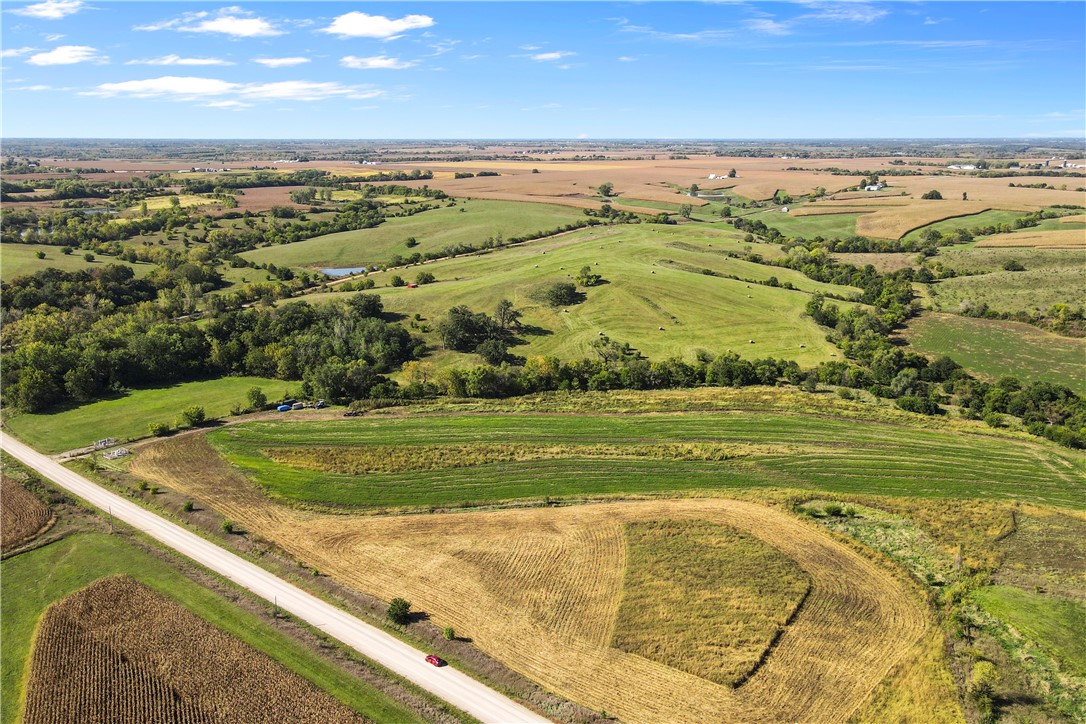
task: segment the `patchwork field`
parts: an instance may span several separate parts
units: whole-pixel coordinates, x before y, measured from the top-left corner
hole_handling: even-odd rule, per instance
[[[959,229],[966,229],[991,225],[1008,224],[1013,224],[1015,220],[1024,216],[1023,212],[1000,210],[990,210],[974,214],[934,222],[905,234],[904,239],[920,239],[923,234],[932,229],[940,232],[949,236]]]
[[[481,247],[487,238],[499,236],[507,238],[553,229],[586,219],[581,211],[553,205],[497,201],[461,201],[455,206],[436,209],[411,216],[391,218],[375,228],[332,234],[290,244],[271,246],[244,253],[243,257],[257,264],[273,263],[279,266],[303,267],[311,269],[352,267],[381,264],[389,261],[394,254],[408,256],[413,253],[438,253],[447,246],[465,244]],[[410,248],[406,243],[412,237],[419,243]]]
[[[203,405],[208,419],[227,416],[234,405],[246,406],[246,392],[253,386],[262,388],[269,399],[281,399],[286,391],[295,388],[297,384],[281,380],[253,377],[226,377],[221,379],[174,384],[168,387],[133,390],[119,397],[99,401],[73,408],[49,413],[23,413],[5,418],[5,425],[27,443],[44,452],[56,453],[86,446],[101,438],[114,437],[121,441],[147,437],[149,423],[162,422],[174,425],[182,410],[191,405]]]
[[[438,261],[417,268],[435,275],[437,282],[414,288],[385,288],[392,273],[371,274],[387,311],[409,316],[419,313],[430,330],[422,335],[437,353],[430,359],[436,364],[471,363],[479,358],[443,351],[436,325],[451,307],[462,304],[491,314],[501,299],[509,299],[522,313],[525,330],[511,352],[519,356],[554,355],[569,359],[595,355],[591,346],[602,334],[634,346],[652,360],[678,356],[691,359],[700,348],[719,353],[732,349],[749,358],[778,357],[809,365],[836,356],[837,350],[825,340],[825,332],[803,314],[811,293],[819,291],[850,297],[859,290],[812,281],[798,272],[732,259],[718,252],[749,247],[780,253],[775,246],[741,244],[735,232],[691,224],[677,227],[640,226],[591,229],[485,254]],[[556,309],[535,300],[536,291],[547,284],[572,280],[583,266],[591,266],[606,282],[586,290],[585,302]],[[756,283],[775,276],[780,284],[793,283],[795,291]],[[345,298],[335,294],[306,296],[311,301]],[[415,267],[393,272],[412,280]]]
[[[133,470],[199,499],[342,582],[386,599],[403,595],[439,626],[452,626],[489,654],[561,695],[628,720],[683,721],[712,719],[846,721],[897,662],[906,658],[929,625],[921,603],[892,575],[810,524],[762,505],[732,500],[656,501],[450,514],[438,516],[355,517],[300,511],[272,504],[251,483],[225,464],[211,465],[197,436],[146,447]],[[626,523],[661,519],[724,524],[762,541],[796,563],[812,583],[809,598],[758,671],[737,690],[612,647],[612,631],[623,592]],[[203,461],[195,475],[177,474],[198,458]]]
[[[33,537],[52,519],[51,510],[17,481],[5,475],[0,475],[0,548],[5,552]]]
[[[107,576],[122,574],[132,577],[155,592],[155,596],[179,604],[229,636],[235,651],[238,645],[249,646],[270,657],[369,719],[376,721],[420,721],[416,715],[366,683],[323,660],[288,635],[272,627],[213,592],[179,574],[174,568],[129,544],[120,536],[91,533],[69,536],[41,548],[9,558],[2,563],[0,585],[4,603],[0,616],[5,654],[0,660],[0,722],[13,724],[21,719],[32,647],[38,623],[49,606]],[[164,642],[163,647],[174,646],[170,637]],[[184,640],[185,632],[178,632],[177,639]],[[197,677],[202,672],[184,672]],[[133,722],[137,717],[121,717]],[[191,668],[187,662],[180,669]],[[165,609],[156,604],[158,612]]]
[[[1063,249],[1086,249],[1086,230],[1078,229],[1062,230],[1028,231],[1000,234],[987,237],[977,243],[977,247],[1027,247]]]
[[[1059,336],[1023,323],[972,318],[948,314],[928,313],[912,320],[903,335],[909,344],[925,354],[950,356],[969,371],[993,382],[1003,375],[1014,375],[1027,382],[1044,381],[1065,385],[1081,395],[1086,393],[1086,340]]]
[[[877,238],[898,239],[907,235],[910,231],[926,227],[932,223],[962,217],[971,217],[989,210],[990,206],[971,201],[954,201],[945,200],[919,200],[914,205],[884,208],[858,217],[856,224],[856,232],[861,235]],[[958,219],[964,223],[969,223],[962,219]]]

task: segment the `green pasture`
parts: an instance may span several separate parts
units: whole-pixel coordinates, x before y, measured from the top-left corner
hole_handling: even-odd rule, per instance
[[[1044,381],[1065,385],[1081,395],[1086,394],[1086,340],[1055,335],[1023,323],[972,318],[948,314],[925,314],[910,321],[904,336],[913,347],[928,355],[948,355],[971,372],[992,381],[1006,375],[1013,375],[1027,382]]]
[[[406,217],[393,217],[375,228],[331,234],[295,243],[265,247],[240,255],[252,262],[313,269],[351,267],[382,264],[396,254],[407,256],[413,253],[439,252],[448,245],[465,244],[481,246],[486,239],[500,234],[506,238],[557,228],[586,218],[580,209],[555,205],[501,201],[462,200],[455,206],[436,209]],[[406,247],[406,241],[413,236],[419,244],[414,247]]]
[[[6,724],[19,721],[24,697],[24,675],[37,623],[47,607],[103,577],[120,574],[130,575],[161,594],[177,602],[205,620],[266,654],[373,721],[421,721],[414,713],[365,683],[318,657],[289,636],[271,627],[255,615],[242,610],[215,593],[182,576],[167,564],[127,543],[122,537],[94,533],[73,535],[35,550],[5,560],[1,567],[0,586],[4,603],[0,615],[4,654],[0,662],[2,681],[0,685],[1,721]]]
[[[959,229],[967,229],[982,226],[1005,224],[1012,224],[1017,219],[1027,215],[1022,212],[999,210],[989,210],[974,214],[941,220],[913,230],[904,236],[902,240],[919,240],[926,231],[933,229],[947,235],[952,234]]]
[[[94,262],[87,262],[84,258],[85,251],[77,249],[70,255],[63,254],[60,246],[0,243],[0,278],[7,282],[19,276],[28,275],[47,268],[55,268],[68,272],[97,268],[110,264],[117,264],[132,267],[137,276],[145,275],[154,269],[154,265],[146,263],[133,264],[113,257],[95,254]],[[36,255],[40,251],[45,253],[45,259],[38,259]]]
[[[1086,675],[1086,602],[1057,598],[1008,586],[988,586],[973,593],[973,600],[988,613],[1004,622],[1035,643],[1060,662],[1061,668],[1080,676]]]
[[[592,228],[553,239],[371,275],[387,311],[408,316],[420,314],[430,331],[423,335],[434,350],[442,350],[437,325],[448,309],[458,304],[491,314],[501,298],[507,298],[524,313],[522,343],[511,350],[519,356],[552,355],[571,359],[594,355],[591,344],[603,335],[631,344],[652,360],[679,355],[691,360],[699,348],[719,353],[732,349],[749,358],[778,357],[812,366],[838,353],[825,339],[825,332],[803,314],[811,293],[820,291],[851,297],[859,290],[812,281],[794,270],[764,266],[729,258],[719,252],[751,247],[779,253],[777,246],[741,244],[734,231],[698,225],[661,226],[647,225]],[[584,290],[585,302],[553,309],[533,298],[538,288],[558,282],[572,282],[583,266],[591,266],[606,282]],[[393,273],[410,281],[422,270],[433,274],[438,282],[412,289],[387,287]],[[757,284],[771,276],[795,286],[795,291]],[[339,293],[307,296],[311,301],[345,297]],[[738,280],[703,274],[704,270],[738,276]],[[451,358],[439,352],[436,362]]]
[[[13,414],[5,420],[5,426],[18,437],[42,452],[56,453],[85,446],[100,438],[113,437],[123,441],[147,437],[149,423],[162,422],[174,425],[183,409],[192,405],[204,406],[208,419],[226,417],[234,405],[247,406],[246,393],[252,386],[262,387],[269,400],[279,399],[286,390],[296,388],[296,383],[279,380],[255,377],[225,377],[220,379],[181,383],[166,387],[133,390],[121,396],[55,412]]]
[[[749,215],[748,219],[761,221],[771,228],[775,228],[788,237],[801,237],[812,239],[818,236],[825,238],[843,238],[856,235],[856,221],[860,214],[854,213],[830,214],[810,216],[795,216],[781,212],[778,208]]]
[[[411,508],[489,503],[512,499],[666,493],[699,490],[722,492],[754,488],[810,489],[844,493],[951,498],[1014,499],[1086,509],[1083,457],[1048,445],[1012,437],[917,428],[909,425],[801,414],[735,411],[724,413],[594,415],[514,414],[414,414],[316,422],[255,422],[211,431],[209,440],[229,462],[246,472],[274,498],[292,502],[368,508]],[[434,461],[430,468],[352,475],[278,464],[266,454],[270,449],[311,447],[351,448],[391,445],[412,460]],[[454,459],[437,457],[432,446],[453,445],[466,456],[475,445],[563,446],[561,455],[536,460],[457,465]],[[658,445],[732,446],[728,459],[684,458],[678,453],[655,458],[639,453]],[[629,455],[594,451],[592,445],[628,446]]]
[[[1030,261],[1033,256],[1028,249],[1018,249],[1019,254],[1006,254],[1010,250],[977,248],[976,252],[997,252],[992,258],[1017,258],[1027,270],[1017,272],[1000,270],[981,275],[963,276],[941,280],[929,286],[933,310],[957,311],[965,305],[979,306],[986,303],[990,309],[999,312],[1033,311],[1046,312],[1055,304],[1086,305],[1086,261],[1080,251],[1078,262],[1073,261],[1074,251],[1069,251],[1063,258],[1069,262],[1047,265],[1042,262],[1032,266]]]

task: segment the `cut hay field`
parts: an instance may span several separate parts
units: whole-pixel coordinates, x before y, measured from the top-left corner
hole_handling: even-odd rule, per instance
[[[226,417],[234,405],[246,406],[246,392],[253,386],[261,387],[270,399],[280,399],[284,392],[297,387],[296,383],[273,379],[253,377],[227,377],[214,380],[180,383],[168,387],[137,389],[115,398],[102,400],[77,407],[48,413],[24,413],[7,417],[4,424],[14,434],[37,449],[49,453],[56,453],[86,446],[101,438],[114,437],[122,441],[147,437],[149,423],[164,422],[173,426],[183,409],[191,405],[203,405],[208,419]]]
[[[218,201],[208,197],[189,194],[181,194],[177,195],[157,196],[146,199],[147,208],[151,212],[172,207],[172,199],[177,199],[181,207],[186,208],[192,208],[216,205]]]
[[[50,606],[39,621],[31,657],[23,723],[42,724],[102,720],[189,724],[208,721],[363,722],[355,712],[263,653],[200,619],[193,613],[128,576],[106,577]]]
[[[896,664],[907,659],[929,626],[923,603],[893,575],[811,524],[760,504],[723,499],[638,502],[391,517],[327,515],[275,505],[230,466],[209,459],[206,444],[196,435],[146,447],[133,471],[200,500],[346,585],[388,600],[402,595],[439,626],[451,626],[501,662],[560,695],[629,721],[848,720]],[[793,562],[811,582],[811,593],[758,672],[736,690],[610,645],[623,590],[626,553],[625,524],[663,519],[727,525],[772,547]]]
[[[1086,230],[1078,229],[1061,230],[1025,231],[1001,234],[986,237],[977,243],[977,247],[1027,247],[1065,249],[1086,249]]]
[[[1047,332],[1027,324],[1007,321],[972,318],[950,314],[928,313],[911,320],[903,335],[912,347],[928,355],[948,355],[971,372],[993,382],[1005,375],[1014,375],[1027,382],[1044,381],[1067,386],[1080,395],[1086,394],[1086,339],[1064,337]]]
[[[578,415],[529,413],[411,414],[316,422],[253,422],[212,431],[207,438],[225,459],[246,473],[273,499],[295,504],[382,510],[489,504],[506,500],[651,495],[698,490],[722,492],[746,488],[788,488],[925,497],[1012,499],[1086,508],[1082,455],[1018,437],[992,435],[979,423],[956,429],[917,429],[909,416],[886,422],[833,416],[832,406],[820,415],[753,412],[600,415],[585,411]],[[851,407],[843,413],[863,415]],[[168,441],[151,450],[171,447]]]
[[[462,304],[491,314],[502,297],[510,300],[524,315],[522,321],[528,329],[510,352],[519,356],[554,355],[568,359],[595,355],[591,346],[603,334],[634,346],[652,360],[678,355],[691,360],[700,348],[719,353],[732,349],[749,358],[778,357],[812,365],[838,354],[819,327],[803,314],[811,292],[823,291],[852,297],[859,290],[816,282],[795,271],[750,263],[720,255],[721,250],[739,250],[736,231],[691,224],[679,226],[638,225],[584,230],[550,240],[529,243],[483,255],[463,256],[393,272],[411,280],[419,270],[433,273],[438,281],[415,289],[385,287],[392,273],[371,274],[387,311],[408,315],[421,314],[432,332],[422,335],[435,351],[442,348],[436,325],[451,307]],[[587,264],[607,282],[587,289],[585,302],[556,309],[534,300],[534,291],[550,283],[570,281]],[[477,357],[438,351],[432,359],[437,365],[474,363]],[[753,283],[773,277],[794,284],[796,291]],[[312,302],[343,297],[337,294],[307,296]],[[718,275],[736,275],[739,280],[703,274],[705,268]]]
[[[586,219],[579,210],[554,205],[496,201],[460,200],[456,206],[439,208],[407,217],[391,218],[375,228],[344,232],[317,237],[296,243],[271,246],[244,253],[243,257],[257,264],[272,263],[278,266],[302,267],[311,269],[353,267],[386,263],[394,255],[408,256],[413,253],[438,253],[448,245],[469,244],[480,247],[487,238],[498,235],[507,238],[556,228]],[[405,242],[412,237],[418,241],[418,246],[408,247]]]
[[[47,525],[52,518],[50,509],[17,481],[5,475],[0,475],[0,550],[6,552],[33,537]]]
[[[118,264],[132,268],[137,277],[144,276],[155,268],[154,264],[144,263],[131,263],[109,256],[95,255],[95,261],[87,262],[84,258],[85,251],[77,250],[69,255],[62,254],[61,247],[45,245],[0,243],[0,279],[6,282],[23,275],[31,274],[50,267],[69,272],[99,268],[109,264]],[[45,259],[38,259],[36,255],[40,251],[45,253]]]
[[[0,616],[5,653],[0,660],[0,723],[11,724],[20,720],[25,696],[26,674],[38,621],[49,606],[104,577],[124,574],[134,578],[164,598],[179,604],[216,628],[267,655],[373,721],[419,721],[413,713],[355,677],[317,657],[297,641],[179,573],[169,565],[127,543],[123,537],[94,533],[72,535],[43,547],[6,559],[0,566],[0,588],[4,603]]]

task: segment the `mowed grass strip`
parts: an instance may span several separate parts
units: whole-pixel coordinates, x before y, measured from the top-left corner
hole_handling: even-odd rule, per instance
[[[1086,340],[1061,336],[1046,332],[1024,323],[964,317],[957,315],[929,313],[912,320],[904,334],[905,339],[919,351],[931,355],[948,355],[971,372],[993,382],[1005,375],[1013,375],[1027,382],[1049,382],[1066,386],[1082,396],[1086,391]]]
[[[166,387],[135,389],[115,398],[102,400],[77,407],[52,412],[15,414],[5,420],[6,426],[20,438],[42,452],[56,453],[86,446],[98,439],[113,437],[123,441],[147,436],[149,423],[163,422],[174,426],[183,409],[192,405],[204,406],[208,419],[226,416],[235,405],[247,406],[246,392],[253,387],[260,387],[270,399],[277,399],[280,394],[297,386],[287,381],[256,377],[227,377],[219,379],[181,383]]]
[[[749,678],[801,604],[810,589],[809,579],[796,563],[764,541],[724,525],[694,520],[666,520],[628,522],[624,529],[627,549],[625,575],[612,641],[614,647],[726,686],[736,686]]]
[[[528,498],[664,493],[701,489],[718,491],[746,487],[782,487],[909,496],[1020,499],[1086,508],[1082,456],[1048,444],[1004,436],[969,434],[884,423],[793,414],[734,412],[726,414],[691,413],[670,415],[422,414],[307,423],[253,422],[213,431],[207,437],[227,460],[240,468],[274,497],[285,501],[360,508],[409,508],[473,504]],[[270,450],[310,446],[339,448],[336,454],[350,456],[352,451],[395,446],[455,446],[446,457],[431,457],[428,469],[358,475],[310,470],[278,463],[270,455]],[[637,457],[593,458],[589,452],[592,445],[619,446],[689,445],[750,446],[749,454],[727,460]],[[564,447],[563,453],[544,459],[483,462],[478,446],[527,444]],[[465,468],[459,462],[478,462]]]
[[[1086,605],[1082,601],[1058,598],[1030,592],[1008,586],[988,586],[973,593],[973,600],[986,611],[1033,641],[1057,659],[1067,671],[1086,677]]]
[[[506,239],[539,231],[545,231],[586,219],[579,209],[547,204],[460,199],[455,206],[447,206],[406,217],[390,218],[377,227],[322,236],[295,243],[270,246],[245,253],[240,256],[258,264],[273,263],[277,266],[303,267],[312,269],[350,267],[385,263],[396,254],[407,256],[413,253],[437,253],[447,246],[465,244],[481,247],[486,238],[500,235]],[[410,248],[405,244],[412,237],[419,243]],[[435,204],[447,204],[447,201],[428,201]]]
[[[107,720],[195,724],[212,719],[229,721],[364,722],[355,712],[263,653],[200,619],[193,613],[128,576],[106,577],[50,606],[43,616],[35,638],[23,724],[49,724],[59,721]]]
[[[268,655],[360,713],[376,721],[421,721],[412,712],[357,678],[322,660],[288,636],[267,625],[254,615],[243,611],[215,593],[182,576],[167,564],[136,548],[120,537],[101,534],[81,534],[70,536],[41,548],[9,558],[0,565],[0,591],[4,604],[0,612],[0,632],[3,636],[4,654],[0,661],[0,723],[11,724],[19,720],[23,703],[25,681],[23,676],[38,621],[47,607],[103,577],[126,574],[199,616],[203,620]]]

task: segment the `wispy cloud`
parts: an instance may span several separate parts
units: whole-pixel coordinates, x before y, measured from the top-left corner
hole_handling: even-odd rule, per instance
[[[619,32],[634,34],[656,40],[679,42],[714,42],[731,39],[734,35],[734,31],[723,29],[707,29],[689,32],[670,32],[658,30],[649,26],[631,24],[627,18],[615,18],[614,20],[619,26]]]
[[[271,37],[281,35],[285,32],[266,20],[238,7],[225,7],[213,14],[203,11],[185,13],[178,17],[144,25],[136,26],[132,29],[139,31],[175,30],[180,32],[217,33],[237,38]]]
[[[530,56],[531,60],[538,62],[550,62],[577,55],[572,51],[551,51],[553,52],[548,52],[536,54]]]
[[[231,66],[235,63],[222,59],[216,58],[187,58],[172,54],[155,58],[129,60],[124,64],[129,65],[175,66]]]
[[[21,47],[19,48],[11,48],[0,51],[0,58],[7,58],[18,57],[34,52],[37,48],[29,47]]]
[[[807,6],[812,10],[788,19],[778,20],[771,14],[761,13],[759,17],[747,19],[743,24],[752,31],[778,36],[791,35],[806,25],[817,23],[852,23],[869,24],[890,14],[888,10],[858,2],[847,3],[812,3]]]
[[[430,27],[435,24],[432,17],[424,15],[409,15],[396,19],[353,11],[336,17],[328,27],[320,29],[319,31],[345,38],[357,38],[361,37],[390,40],[400,37],[406,31]]]
[[[342,67],[354,69],[377,69],[398,70],[410,68],[418,64],[414,61],[406,61],[391,57],[380,55],[382,56],[359,57],[351,55],[341,58],[340,63]]]
[[[620,56],[617,60],[621,62],[634,62],[638,59],[632,56]]]
[[[263,65],[269,68],[291,67],[311,62],[309,58],[303,57],[283,57],[281,58],[253,58],[253,62]]]
[[[773,35],[788,35],[792,33],[792,29],[790,24],[773,20],[768,18],[755,18],[745,20],[745,25],[752,30]]]
[[[41,19],[56,20],[78,12],[85,7],[83,0],[46,0],[42,2],[10,10],[12,13]]]
[[[60,46],[50,51],[35,54],[29,57],[26,62],[33,65],[43,66],[62,65],[69,65],[81,63],[108,63],[108,57],[99,55],[96,48],[88,46],[69,46]]]
[[[286,101],[313,102],[336,98],[369,99],[385,95],[385,91],[368,87],[345,85],[337,82],[285,81],[266,83],[237,83],[213,78],[195,77],[166,76],[155,78],[101,84],[88,91],[83,91],[81,95],[101,97],[126,97],[194,102],[213,103],[219,108],[238,107],[242,103],[250,103],[262,101]]]

